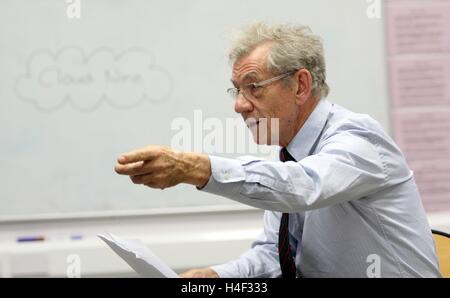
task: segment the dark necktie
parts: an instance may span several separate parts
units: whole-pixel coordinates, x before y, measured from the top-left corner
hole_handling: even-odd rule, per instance
[[[289,213],[283,213],[281,219],[279,230],[278,246],[279,256],[279,260],[283,278],[296,278],[296,270],[295,261],[292,255],[291,247],[289,241]],[[286,148],[282,148],[280,152],[280,159],[282,162],[289,161],[296,161],[289,153]]]

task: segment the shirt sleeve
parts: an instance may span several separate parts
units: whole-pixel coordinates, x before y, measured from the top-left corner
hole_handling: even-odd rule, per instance
[[[253,243],[250,249],[237,259],[224,264],[211,267],[221,278],[273,278],[281,276],[281,271],[279,263],[277,242],[278,240],[278,232],[275,228],[279,226],[281,214],[276,212],[265,211],[264,216],[264,230]]]
[[[398,182],[390,178],[390,168],[403,167],[385,151],[379,151],[380,145],[374,140],[344,132],[330,137],[319,145],[317,153],[296,162],[267,161],[256,158],[245,157],[238,159],[232,159],[210,156],[212,174],[208,182],[202,190],[222,196],[261,209],[282,212],[294,213],[323,207],[351,200],[362,198]]]

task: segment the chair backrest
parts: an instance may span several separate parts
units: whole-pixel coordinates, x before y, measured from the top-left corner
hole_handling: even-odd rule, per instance
[[[443,277],[445,277],[450,278],[450,234],[443,232],[435,230],[432,230],[433,236],[435,240],[436,247],[439,260],[441,273]]]

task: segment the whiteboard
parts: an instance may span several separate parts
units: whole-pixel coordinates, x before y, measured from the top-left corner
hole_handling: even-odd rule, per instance
[[[117,156],[121,153],[150,144],[170,145],[176,131],[172,127],[174,119],[184,118],[193,122],[195,111],[200,111],[203,118],[215,117],[221,119],[238,118],[225,91],[230,85],[230,70],[226,53],[230,36],[235,29],[252,21],[288,22],[309,25],[324,41],[328,71],[328,80],[331,90],[329,100],[356,111],[370,114],[388,129],[389,124],[383,20],[367,18],[367,2],[362,0],[335,1],[331,0],[291,0],[272,1],[262,0],[238,1],[176,0],[81,1],[81,18],[68,19],[66,1],[54,0],[31,1],[19,0],[1,0],[0,5],[0,159],[0,220],[42,218],[55,216],[66,217],[87,214],[137,214],[148,211],[188,208],[214,209],[218,206],[236,207],[238,203],[198,191],[193,186],[183,185],[163,191],[134,185],[125,177],[117,175],[113,170]]]

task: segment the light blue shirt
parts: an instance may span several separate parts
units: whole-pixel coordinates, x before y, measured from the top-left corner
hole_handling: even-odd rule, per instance
[[[367,115],[354,113],[322,99],[298,133],[287,147],[288,151],[298,161],[280,162],[248,157],[233,159],[210,156],[212,175],[203,190],[264,210],[264,231],[246,252],[238,259],[212,268],[222,277],[279,277],[281,273],[277,248],[279,224],[282,212],[290,213],[289,233],[298,272],[304,277],[441,277],[433,239],[413,174],[400,150],[378,123]]]

